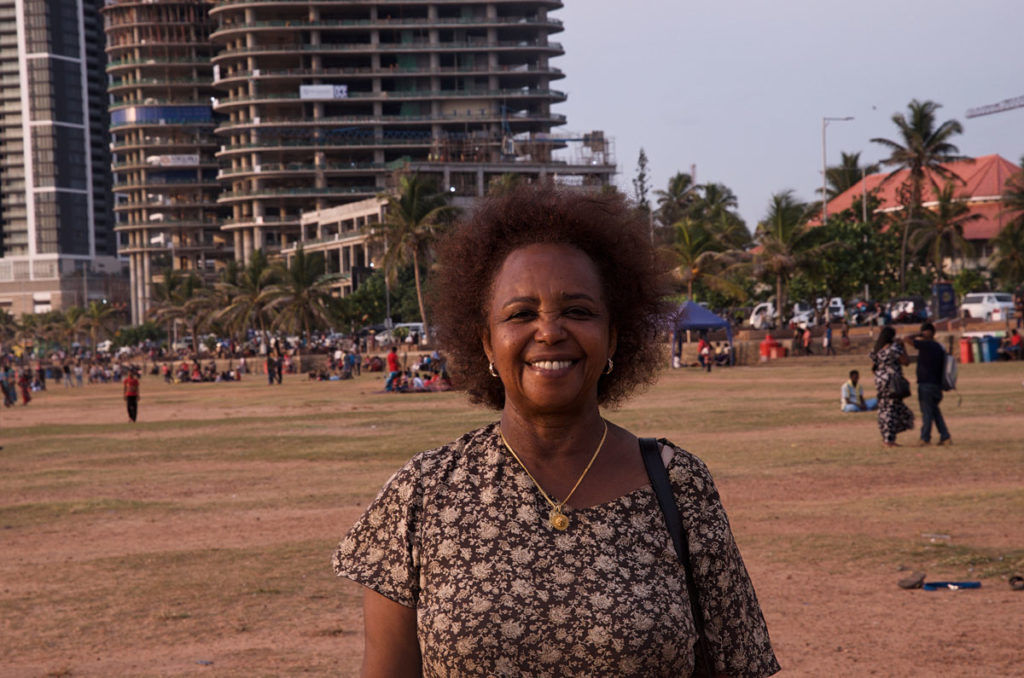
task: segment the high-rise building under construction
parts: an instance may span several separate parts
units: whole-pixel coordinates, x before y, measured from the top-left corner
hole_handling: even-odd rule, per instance
[[[184,275],[195,274],[210,280],[234,253],[220,226],[226,214],[218,204],[220,190],[214,131],[211,28],[209,0],[107,0],[104,12],[106,26],[114,182],[118,231],[122,234],[121,254],[128,257],[130,263],[132,318],[139,323],[152,305],[154,280],[162,280],[170,268]]]
[[[562,30],[562,23],[548,14],[563,5],[560,0],[380,0],[295,2],[290,0],[216,0],[210,14],[215,20],[214,82],[221,93],[213,109],[225,117],[217,126],[224,187],[220,201],[232,211],[224,229],[234,233],[235,254],[245,261],[254,248],[275,249],[297,239],[301,212],[374,196],[387,188],[395,170],[435,174],[440,186],[457,195],[482,195],[491,177],[511,172],[523,175],[566,175],[568,182],[607,183],[614,169],[601,135],[589,135],[587,162],[556,161],[552,153],[568,143],[550,136],[551,129],[566,122],[551,106],[565,100],[565,94],[550,87],[563,74],[549,62],[563,51],[549,36]]]
[[[396,173],[411,172],[433,176],[438,186],[460,199],[484,195],[491,180],[506,174],[583,186],[607,185],[615,171],[609,140],[600,132],[577,134],[551,132],[566,120],[551,108],[567,97],[551,85],[564,75],[550,63],[563,49],[549,38],[563,27],[550,13],[563,5],[559,0],[105,0],[118,229],[124,233],[122,250],[131,260],[133,320],[141,321],[150,305],[154,281],[160,280],[166,264],[212,276],[229,256],[246,263],[255,249],[278,254],[302,239],[301,214],[379,195],[394,186]]]

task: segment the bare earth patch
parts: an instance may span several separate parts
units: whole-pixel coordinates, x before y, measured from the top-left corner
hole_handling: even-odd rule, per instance
[[[128,424],[117,384],[66,390],[52,386],[29,404],[0,414],[0,676],[356,676],[362,649],[359,587],[333,577],[328,563],[332,548],[388,476],[416,451],[434,446],[497,416],[466,405],[460,394],[383,395],[380,378],[366,375],[352,382],[312,383],[297,375],[272,388],[256,376],[239,384],[166,385],[155,377],[143,377],[139,424]],[[1024,573],[1024,362],[962,366],[962,406],[950,397],[943,404],[955,446],[883,450],[874,416],[838,413],[838,389],[851,366],[867,369],[863,358],[788,360],[776,365],[702,372],[684,369],[665,373],[658,386],[607,417],[639,434],[667,436],[705,459],[714,474],[761,601],[785,676],[1024,676],[1024,593],[1009,590],[1007,576]],[[983,588],[972,591],[903,591],[895,583],[912,570],[927,571],[929,580],[978,580]],[[908,431],[900,441],[911,446],[917,435]]]

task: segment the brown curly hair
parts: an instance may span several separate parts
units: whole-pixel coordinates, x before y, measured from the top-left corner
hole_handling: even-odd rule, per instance
[[[662,348],[657,338],[665,316],[665,270],[651,245],[647,221],[617,193],[584,193],[548,186],[523,185],[486,200],[439,245],[438,269],[433,272],[429,293],[436,338],[449,359],[455,384],[466,390],[471,400],[501,410],[505,396],[501,380],[490,375],[482,341],[493,280],[507,256],[517,248],[540,243],[566,244],[580,249],[595,262],[601,278],[604,297],[617,338],[613,372],[600,378],[597,397],[601,405],[615,405],[638,390],[652,384],[662,360]]]

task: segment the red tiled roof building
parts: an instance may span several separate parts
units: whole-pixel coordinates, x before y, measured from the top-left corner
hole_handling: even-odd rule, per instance
[[[1018,215],[1004,210],[1002,202],[1002,196],[1011,177],[1021,172],[1021,168],[997,154],[978,157],[973,161],[954,161],[943,166],[960,178],[962,182],[953,179],[956,186],[955,195],[969,204],[973,213],[979,214],[981,218],[969,221],[964,226],[964,239],[975,241],[987,241],[994,237]],[[872,194],[881,202],[875,212],[889,213],[904,209],[899,199],[899,192],[908,175],[908,170],[902,170],[890,177],[888,172],[869,175],[828,203],[828,215],[835,215],[852,208],[854,201],[859,200],[865,192]],[[941,190],[947,179],[927,171],[928,178],[923,188],[922,200],[925,208],[933,207],[937,201],[932,185],[933,179]]]

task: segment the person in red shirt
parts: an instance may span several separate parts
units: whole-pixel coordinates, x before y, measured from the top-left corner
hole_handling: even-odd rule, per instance
[[[1022,357],[1022,349],[1024,349],[1024,340],[1019,333],[1017,329],[1013,329],[1007,343],[1007,350],[1012,358],[1019,359]]]
[[[139,386],[138,373],[136,368],[131,368],[123,381],[123,391],[129,417],[131,422],[136,422],[138,408],[139,392]]]
[[[389,373],[385,386],[385,391],[394,391],[395,382],[399,375],[401,367],[397,355],[397,351],[395,346],[392,345],[387,355],[387,365]]]

